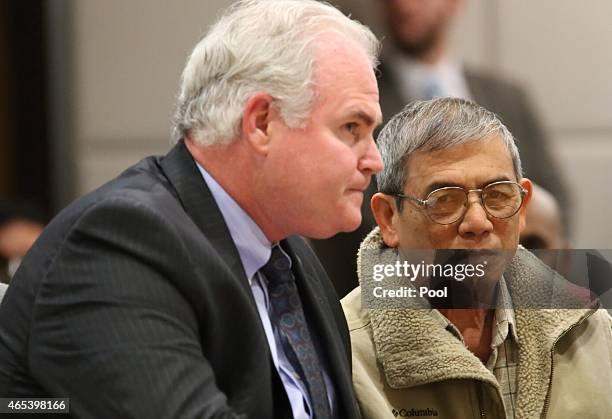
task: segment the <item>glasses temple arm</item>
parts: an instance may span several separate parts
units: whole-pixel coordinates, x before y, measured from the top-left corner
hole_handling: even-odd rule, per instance
[[[418,198],[406,195],[400,194],[395,194],[395,196],[396,196],[403,199],[407,199],[412,201],[418,204],[423,207],[426,206],[426,201]]]

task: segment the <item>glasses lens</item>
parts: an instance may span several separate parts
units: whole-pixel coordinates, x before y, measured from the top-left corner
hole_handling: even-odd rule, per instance
[[[463,189],[451,187],[437,190],[431,193],[427,200],[427,210],[429,215],[432,220],[441,224],[449,224],[454,222],[460,218],[463,214],[466,200],[466,195]]]
[[[483,189],[483,199],[486,210],[493,216],[499,218],[507,218],[513,216],[521,206],[522,200],[521,190],[518,184],[511,182],[502,182],[489,185]]]

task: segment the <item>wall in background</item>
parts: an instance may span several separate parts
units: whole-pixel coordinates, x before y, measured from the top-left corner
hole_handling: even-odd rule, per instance
[[[213,21],[219,10],[231,3],[226,0],[183,0],[179,2],[170,2],[163,0],[69,0],[62,2],[51,2],[49,15],[51,32],[53,62],[51,70],[55,83],[52,96],[55,126],[54,131],[55,158],[58,181],[55,186],[58,209],[75,198],[97,187],[147,155],[165,153],[170,147],[170,122],[174,100],[182,68],[192,48]]]
[[[6,200],[10,202],[25,202],[46,212],[51,205],[51,196],[52,172],[50,168],[47,89],[47,53],[45,32],[46,26],[45,1],[4,0],[0,2],[0,200]]]
[[[56,186],[59,206],[101,184],[146,155],[163,153],[169,148],[170,118],[181,69],[191,49],[221,9],[231,2],[222,0],[186,0],[171,3],[164,0],[71,0],[63,2],[51,2],[50,27],[67,33],[56,37],[52,45],[58,52],[54,73],[55,91],[52,100],[56,101],[54,138],[58,182]],[[566,170],[574,192],[575,229],[573,242],[576,247],[612,248],[612,235],[607,208],[612,205],[612,175],[608,168],[612,167],[612,81],[609,70],[612,66],[612,24],[612,3],[605,0],[592,0],[586,3],[567,0],[516,1],[488,0],[467,0],[465,12],[455,31],[455,49],[467,62],[520,80],[532,93],[532,98],[551,134],[557,156]],[[362,20],[381,28],[376,12],[376,0],[345,0],[335,2]]]
[[[13,143],[10,139],[14,137],[13,117],[11,119],[11,98],[13,94],[12,83],[12,67],[9,65],[0,65],[0,196],[11,196],[13,192],[12,175],[14,171],[12,166],[14,150]],[[9,4],[6,2],[0,2],[0,60],[5,63],[9,60],[12,53],[10,44],[12,31]]]
[[[495,0],[499,17],[496,27],[499,49],[497,65],[500,70],[514,74],[530,88],[534,100],[549,128],[556,145],[557,154],[568,173],[567,178],[572,187],[575,206],[574,244],[578,247],[612,248],[612,226],[609,209],[612,205],[612,96],[612,48],[612,3],[605,0],[595,0],[580,3],[567,0],[542,0],[537,2],[522,0],[510,2]]]

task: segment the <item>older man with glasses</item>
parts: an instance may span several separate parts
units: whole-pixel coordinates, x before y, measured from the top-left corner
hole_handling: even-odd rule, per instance
[[[362,243],[359,255],[360,286],[342,300],[350,331],[353,351],[353,380],[364,418],[431,416],[446,418],[525,418],[608,417],[612,409],[612,338],[610,318],[587,293],[566,281],[518,244],[533,186],[522,174],[520,157],[512,135],[495,114],[467,100],[446,98],[413,103],[389,121],[379,135],[378,143],[385,167],[377,176],[379,191],[370,202],[378,226]]]

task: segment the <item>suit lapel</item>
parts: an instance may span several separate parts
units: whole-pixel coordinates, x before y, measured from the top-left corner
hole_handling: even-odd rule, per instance
[[[385,123],[398,112],[402,109],[412,100],[410,96],[404,98],[404,96],[398,87],[398,83],[393,80],[391,69],[383,64],[382,63],[379,67],[380,76],[378,78],[378,85],[380,93],[380,97],[384,98],[380,103]]]
[[[189,216],[223,258],[225,262],[233,273],[239,277],[240,281],[251,296],[248,283],[240,257],[220,210],[193,159],[181,140],[160,162],[163,171],[174,188],[183,207]]]
[[[223,258],[225,262],[244,288],[252,303],[254,317],[258,315],[255,301],[238,252],[221,212],[195,162],[182,141],[180,141],[160,162],[161,168],[175,190],[181,204],[189,216]],[[266,342],[269,363],[272,380],[271,384],[273,393],[275,417],[284,418],[292,417],[290,405],[278,373],[275,368]],[[265,332],[262,325],[259,329],[265,340]]]

